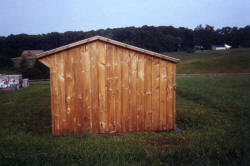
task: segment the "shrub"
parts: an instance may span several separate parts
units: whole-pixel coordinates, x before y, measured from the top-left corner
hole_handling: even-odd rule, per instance
[[[0,56],[0,67],[12,67],[13,64],[11,59],[7,57]]]
[[[49,79],[50,75],[49,68],[48,68],[40,62],[36,60],[34,67],[32,68],[25,69],[22,73],[24,78],[35,79]]]

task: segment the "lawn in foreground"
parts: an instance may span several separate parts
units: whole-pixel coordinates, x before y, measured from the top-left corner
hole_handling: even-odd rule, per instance
[[[177,126],[182,130],[179,132],[167,132],[153,133],[127,134],[115,136],[97,136],[87,133],[81,136],[51,137],[50,102],[49,82],[40,82],[32,83],[30,88],[20,90],[16,92],[6,92],[0,91],[0,165],[249,165],[249,156],[250,148],[249,144],[250,132],[249,118],[250,100],[250,77],[244,76],[225,76],[221,77],[177,77]]]

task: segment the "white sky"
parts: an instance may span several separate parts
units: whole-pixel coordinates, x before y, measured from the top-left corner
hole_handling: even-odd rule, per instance
[[[85,31],[118,27],[151,25],[155,26],[166,25],[166,26],[171,25],[177,27],[184,26],[182,27],[194,28],[200,24],[206,25],[207,24],[220,28],[226,26],[234,26],[243,27],[250,24],[250,0],[127,0],[123,1],[115,0],[0,0],[0,36],[6,36],[10,34],[17,34],[21,33],[32,34],[37,34],[53,32],[75,31],[80,30]]]

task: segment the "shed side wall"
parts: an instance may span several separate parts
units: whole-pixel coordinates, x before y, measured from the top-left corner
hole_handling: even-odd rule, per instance
[[[137,132],[175,129],[175,64],[133,51],[100,41],[90,43],[64,51],[49,57],[49,61],[51,72],[51,90],[52,120],[52,129],[53,135],[65,135],[75,133],[82,133],[86,131],[94,133],[116,133]]]

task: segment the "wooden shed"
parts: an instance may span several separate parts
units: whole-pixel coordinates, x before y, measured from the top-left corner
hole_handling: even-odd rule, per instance
[[[40,54],[37,59],[50,68],[52,120],[52,134],[56,136],[76,133],[80,134],[84,132],[99,133],[122,133],[151,131],[170,130],[175,129],[175,108],[176,64],[180,60],[160,54],[119,42],[98,36],[60,47]]]

